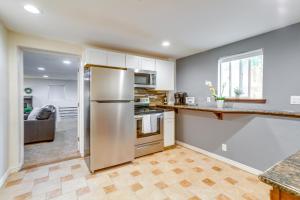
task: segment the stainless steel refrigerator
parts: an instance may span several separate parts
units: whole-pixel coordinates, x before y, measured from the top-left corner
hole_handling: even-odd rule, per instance
[[[134,159],[134,151],[136,136],[135,137],[134,112],[134,72],[130,69],[122,69],[102,67],[89,67],[85,72],[85,135],[84,139],[85,159],[91,172],[108,167],[131,161]]]

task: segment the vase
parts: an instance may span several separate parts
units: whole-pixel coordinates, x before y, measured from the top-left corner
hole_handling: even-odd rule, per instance
[[[217,106],[217,108],[223,108],[224,106],[224,100],[216,100]]]

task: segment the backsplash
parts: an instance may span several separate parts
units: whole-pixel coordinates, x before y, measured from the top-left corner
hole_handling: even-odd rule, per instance
[[[168,92],[166,91],[158,91],[149,89],[135,88],[135,98],[145,97],[149,97],[150,101],[150,106],[154,106],[157,105],[162,104],[164,103],[164,99],[168,94]]]

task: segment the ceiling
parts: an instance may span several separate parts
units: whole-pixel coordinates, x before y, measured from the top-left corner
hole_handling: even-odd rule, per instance
[[[300,0],[294,0],[62,0],[1,0],[0,5],[0,17],[9,29],[19,32],[39,36],[82,44],[95,45],[115,49],[174,58],[178,58],[200,52],[283,27],[300,21]],[[25,3],[32,3],[42,11],[41,15],[35,16],[24,11],[23,7]],[[160,45],[163,40],[169,40],[172,45],[166,48]]]
[[[48,76],[47,80],[48,79],[52,79],[71,80],[77,80],[77,71],[80,64],[80,59],[78,56],[65,54],[57,53],[42,51],[38,51],[29,49],[25,49],[23,52],[24,77],[31,78],[43,78],[44,74]],[[70,64],[64,64],[63,61],[67,60],[71,62]],[[46,70],[43,71],[37,70],[40,66]]]

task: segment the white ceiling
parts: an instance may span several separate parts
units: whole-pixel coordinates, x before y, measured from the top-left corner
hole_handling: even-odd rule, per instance
[[[78,79],[77,78],[77,71],[80,64],[80,58],[77,56],[65,54],[57,53],[42,51],[38,51],[29,49],[25,49],[23,52],[24,77],[37,78],[43,78],[44,75],[48,75],[48,79],[74,80]],[[67,65],[62,62],[65,60],[71,61],[71,64]],[[45,68],[45,71],[39,71],[37,67],[41,67]]]
[[[0,17],[9,29],[19,32],[56,39],[84,44],[96,45],[111,48],[151,54],[175,58],[179,58],[253,36],[295,23],[300,22],[300,0],[295,0],[0,0]],[[22,6],[26,3],[31,3],[37,6],[43,12],[38,17],[24,11]],[[165,48],[160,45],[163,40],[170,40],[171,47]]]

